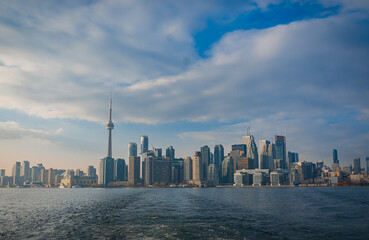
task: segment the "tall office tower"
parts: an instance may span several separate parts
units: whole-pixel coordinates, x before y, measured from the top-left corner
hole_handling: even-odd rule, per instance
[[[353,163],[354,161],[354,165],[353,170],[354,174],[360,174],[361,172],[361,168],[360,157],[356,157],[355,159],[354,157]]]
[[[338,164],[339,166],[338,154],[336,149],[333,149],[333,164]]]
[[[366,157],[366,170],[369,174],[369,157]]]
[[[130,185],[135,185],[139,182],[140,178],[140,157],[130,156],[129,159],[129,169],[128,173],[129,177],[128,176],[128,181]]]
[[[253,159],[246,157],[239,157],[237,163],[237,169],[240,170],[244,169],[246,170],[250,169],[254,169],[253,166],[254,166]]]
[[[235,150],[233,151],[231,151],[229,155],[232,157],[233,161],[234,173],[235,173],[237,169],[237,165],[238,159],[239,158],[243,156],[244,156],[243,151]]]
[[[166,156],[167,158],[171,158],[174,159],[175,157],[175,148],[174,150],[173,146],[171,146],[167,148],[166,151]]]
[[[108,148],[107,157],[104,158],[100,160],[99,165],[99,171],[98,182],[99,184],[104,186],[105,187],[107,186],[109,182],[113,181],[114,177],[114,160],[112,157],[112,134],[111,132],[114,127],[114,125],[112,121],[112,98],[110,95],[109,112],[109,120],[107,124],[106,123],[106,127],[108,131]]]
[[[276,155],[276,159],[282,159],[282,168],[285,169],[287,165],[286,162],[286,137],[284,136],[277,136],[276,134],[275,139],[275,145]]]
[[[207,178],[208,167],[211,162],[210,149],[206,144],[205,146],[201,147],[201,160],[203,165],[202,168],[202,175],[204,180],[208,179]]]
[[[275,169],[274,158],[275,160],[275,149],[274,144],[271,144],[270,141],[266,140],[260,140],[259,143],[260,153],[260,157],[259,155],[260,160],[259,165],[260,169]]]
[[[247,145],[245,144],[233,144],[231,147],[231,151],[234,151],[239,150],[241,152],[241,156],[246,156],[247,152]]]
[[[162,148],[156,148],[155,147],[154,152],[155,157],[162,157]]]
[[[209,185],[216,186],[219,184],[219,172],[218,167],[213,164],[209,164],[208,169],[208,171],[207,176],[208,176],[207,180]]]
[[[203,170],[202,157],[201,152],[197,151],[195,151],[193,157],[193,180],[197,182],[199,182],[203,180]]]
[[[53,185],[52,186],[57,184],[57,182],[55,182],[55,181],[57,174],[57,169],[52,169],[51,167],[48,171],[48,179],[47,181],[49,185]]]
[[[21,164],[20,162],[16,162],[13,166],[12,170],[13,184],[15,185],[19,185],[20,183],[20,176],[21,168]]]
[[[144,135],[142,136],[141,137],[141,154],[147,152],[148,152],[148,145],[149,147],[148,137]]]
[[[5,169],[0,169],[0,177],[5,176]]]
[[[125,176],[126,169],[125,171],[126,164],[124,159],[118,159],[120,158],[116,159],[115,158],[114,165],[114,181],[124,181],[126,177]]]
[[[224,147],[220,144],[216,145],[215,144],[214,151],[214,165],[220,169],[221,169],[222,163],[224,159]]]
[[[287,157],[288,167],[291,168],[292,168],[293,164],[299,162],[299,160],[298,153],[294,152],[292,152],[288,151]]]
[[[137,156],[137,144],[133,142],[130,142],[128,145],[129,158],[131,156]]]
[[[145,160],[145,186],[151,185],[155,183],[158,184],[167,184],[172,182],[172,159],[170,158],[156,157],[147,157]]]
[[[88,166],[87,171],[86,169],[87,175],[87,176],[92,177],[96,177],[96,168],[95,168],[92,166]]]
[[[232,157],[231,156],[227,156],[222,163],[222,182],[225,183],[233,183],[234,175],[234,162]]]
[[[42,184],[47,185],[49,184],[48,180],[49,170],[48,170],[44,168],[42,168],[41,171],[41,182]]]
[[[32,183],[40,183],[41,181],[41,168],[38,166],[33,166],[32,168],[32,172],[31,176],[32,175],[31,179]]]
[[[29,181],[30,179],[30,162],[28,161],[23,161],[21,167],[20,177],[21,176],[23,176],[24,181]]]
[[[257,147],[255,143],[254,136],[249,133],[248,135],[242,137],[242,144],[244,144],[248,147],[246,147],[247,152],[246,156],[254,160],[254,168],[259,168],[259,163]]]
[[[193,163],[191,157],[186,157],[184,160],[184,165],[183,169],[184,175],[184,181],[187,182],[193,179]]]

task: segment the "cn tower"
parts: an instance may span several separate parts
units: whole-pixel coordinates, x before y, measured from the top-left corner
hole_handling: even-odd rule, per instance
[[[114,125],[112,121],[112,94],[110,95],[109,112],[109,121],[107,122],[106,127],[108,131],[108,150],[107,157],[110,158],[112,157],[112,129],[114,129]]]

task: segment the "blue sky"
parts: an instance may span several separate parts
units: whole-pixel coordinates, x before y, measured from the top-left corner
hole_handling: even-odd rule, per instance
[[[369,155],[369,3],[365,1],[322,0],[316,1],[254,1],[85,1],[1,1],[0,18],[0,168],[7,168],[8,174],[14,161],[30,160],[32,165],[41,162],[47,167],[60,168],[85,168],[89,165],[97,166],[98,160],[106,155],[107,133],[104,125],[108,119],[108,95],[113,91],[113,156],[126,158],[128,142],[139,142],[140,135],[149,135],[150,145],[164,148],[174,145],[178,157],[190,156],[203,145],[213,146],[222,143],[228,152],[231,144],[239,143],[249,125],[257,140],[265,139],[272,140],[274,135],[287,133],[287,150],[299,152],[301,160],[331,162],[332,149],[337,148],[341,163],[348,166],[357,155],[363,159]]]

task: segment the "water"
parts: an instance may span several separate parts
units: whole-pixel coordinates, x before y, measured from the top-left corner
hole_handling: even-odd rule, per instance
[[[345,188],[219,188],[197,189],[58,189],[0,189],[0,239],[143,239],[307,239],[369,239],[369,188],[359,187]]]

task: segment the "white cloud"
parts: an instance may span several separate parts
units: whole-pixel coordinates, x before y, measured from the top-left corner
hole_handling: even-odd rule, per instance
[[[28,128],[23,128],[19,123],[12,121],[9,121],[5,122],[0,122],[0,138],[3,139],[17,139],[25,137],[32,137],[41,139],[45,139],[51,136],[59,135],[63,132],[63,128],[59,128],[56,130],[52,131],[48,131],[36,129]]]

